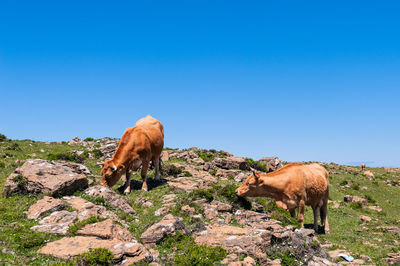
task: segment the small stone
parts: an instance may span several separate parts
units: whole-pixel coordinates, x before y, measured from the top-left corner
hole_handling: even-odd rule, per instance
[[[382,208],[381,208],[378,206],[368,206],[369,209],[379,212],[382,212]]]
[[[154,212],[155,217],[156,216],[159,216],[164,215],[170,211],[169,208],[163,207],[159,209]]]
[[[367,199],[356,196],[347,195],[344,197],[344,201],[347,202],[361,203],[362,205],[366,206],[368,203]]]
[[[361,222],[370,222],[372,219],[371,218],[367,216],[362,215],[359,217]]]
[[[184,223],[182,217],[175,217],[171,214],[167,214],[160,222],[154,224],[150,227],[141,235],[141,239],[144,244],[149,244],[153,245],[162,239],[167,235],[174,233],[175,231],[179,231],[183,233],[188,234],[189,232]]]
[[[182,206],[181,210],[182,212],[190,215],[195,213],[195,209],[194,208],[187,205],[183,206]]]
[[[256,261],[252,258],[248,256],[243,260],[243,265],[246,266],[251,266],[256,265]]]

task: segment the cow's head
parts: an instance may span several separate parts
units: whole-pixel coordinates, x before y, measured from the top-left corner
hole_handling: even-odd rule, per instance
[[[247,196],[254,197],[258,196],[262,194],[262,181],[257,171],[253,171],[253,174],[247,178],[245,182],[238,188],[236,190],[236,194],[239,196],[243,196],[243,197]]]
[[[109,161],[105,161],[102,169],[101,172],[102,177],[101,180],[104,186],[111,187],[117,183],[120,178],[122,174],[122,171],[124,167],[122,165],[118,167],[116,166],[112,160],[107,160]]]

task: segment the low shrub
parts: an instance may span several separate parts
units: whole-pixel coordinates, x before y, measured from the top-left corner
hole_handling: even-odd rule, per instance
[[[94,249],[89,251],[85,253],[79,255],[74,259],[74,263],[77,265],[86,266],[91,265],[89,266],[104,265],[112,265],[113,255],[108,249],[102,248],[96,248]]]
[[[254,161],[254,160],[250,158],[248,159],[247,160],[250,165],[250,167],[251,167],[259,171],[268,172],[268,170],[265,164],[262,164],[258,161]]]
[[[19,143],[13,143],[8,147],[7,146],[6,150],[15,151],[21,151],[21,149],[19,145],[17,144]]]
[[[360,188],[359,184],[357,183],[352,183],[350,187],[351,187],[351,189],[355,190],[359,190]]]
[[[171,164],[167,164],[162,167],[162,174],[165,175],[163,174],[170,176],[177,176],[177,175],[182,173],[182,169],[175,166],[176,165]]]
[[[358,209],[362,209],[362,203],[358,202],[351,202],[350,205],[351,208],[356,210]]]
[[[47,159],[51,161],[56,160],[61,160],[73,162],[79,163],[83,163],[84,162],[84,158],[76,154],[66,153],[67,152],[62,152],[60,153],[52,153],[48,154]]]
[[[375,201],[370,195],[366,194],[364,194],[364,196],[367,200],[369,204],[370,203],[372,204],[376,203],[376,199]]]
[[[68,230],[67,235],[71,236],[75,236],[79,230],[85,226],[86,225],[95,223],[100,222],[105,220],[107,219],[95,216],[93,216],[89,218],[78,222],[70,226]]]
[[[175,236],[170,236],[164,239],[157,247],[162,252],[165,254],[169,254],[175,251],[175,255],[172,260],[174,265],[214,265],[218,262],[222,260],[226,257],[227,253],[222,247],[212,247],[204,245],[197,245],[192,237],[183,234],[178,232]]]
[[[85,141],[94,141],[94,138],[88,137],[83,140]]]
[[[8,139],[7,138],[5,135],[1,134],[0,135],[0,142],[2,142]]]

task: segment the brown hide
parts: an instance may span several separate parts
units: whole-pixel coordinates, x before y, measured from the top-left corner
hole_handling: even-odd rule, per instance
[[[318,164],[303,165],[301,164],[290,164],[276,171],[265,174],[255,172],[235,191],[239,196],[260,197],[269,197],[275,200],[280,207],[284,207],[290,212],[292,216],[295,216],[295,210],[298,209],[298,219],[303,226],[304,205],[312,206],[314,213],[314,227],[316,227],[317,217],[321,213],[322,224],[327,232],[329,229],[326,218],[327,214],[327,205],[329,194],[329,180],[327,171],[323,167]]]
[[[127,177],[127,182],[125,183],[125,188],[130,184],[126,184],[129,181],[130,173],[142,167],[142,171],[141,175],[143,180],[143,189],[147,190],[146,176],[150,161],[153,160],[157,165],[156,171],[159,178],[158,167],[158,163],[160,155],[163,149],[164,141],[164,134],[163,125],[157,120],[150,116],[146,116],[138,121],[133,128],[128,128],[123,135],[112,159],[105,162],[101,172],[102,176],[101,180],[104,185],[110,187],[117,183],[121,176],[126,173]]]

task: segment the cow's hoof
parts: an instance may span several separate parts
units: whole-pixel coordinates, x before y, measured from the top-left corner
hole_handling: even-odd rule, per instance
[[[124,194],[127,195],[131,192],[130,189],[131,188],[128,188],[124,190]]]
[[[146,187],[142,187],[143,192],[144,191],[148,191],[148,188]]]

